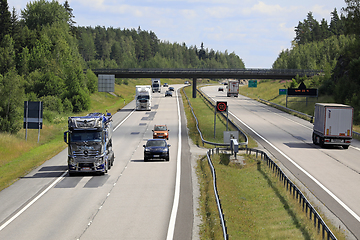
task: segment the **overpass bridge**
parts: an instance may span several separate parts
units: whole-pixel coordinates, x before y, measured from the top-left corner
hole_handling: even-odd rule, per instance
[[[208,78],[212,79],[214,78],[219,79],[223,78],[244,79],[277,79],[290,80],[294,78],[298,75],[301,77],[305,76],[312,76],[321,74],[322,70],[312,70],[290,69],[160,69],[152,68],[150,69],[138,68],[132,69],[92,69],[96,76],[101,75],[115,75],[115,78],[176,78],[193,79],[193,98],[196,98],[196,83],[197,78]]]

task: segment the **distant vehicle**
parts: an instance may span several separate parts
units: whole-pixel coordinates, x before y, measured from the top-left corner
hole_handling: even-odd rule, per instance
[[[169,90],[168,89],[165,93],[165,98],[167,96],[171,96],[172,98],[172,92]]]
[[[145,145],[143,145],[144,149],[144,162],[146,162],[151,159],[164,159],[165,161],[169,161],[169,149],[170,145],[168,144],[167,143],[165,139],[149,139]]]
[[[168,87],[168,83],[164,83],[163,86],[164,87]]]
[[[189,81],[185,81],[184,84],[190,84],[190,82]]]
[[[152,79],[152,83],[151,88],[152,86],[152,90],[153,94],[155,92],[161,92],[161,86],[160,79],[158,78],[154,78]]]
[[[226,82],[223,83],[224,85],[228,85],[228,83]]]
[[[153,133],[153,139],[160,138],[167,139],[168,141],[169,135],[169,131],[167,127],[167,125],[155,125],[153,131],[152,129]]]
[[[353,108],[347,105],[330,103],[315,103],[313,135],[312,133],[313,144],[319,144],[322,148],[326,145],[330,145],[341,146],[345,149],[348,149],[351,143],[352,137],[353,113]]]
[[[137,85],[136,88],[136,97],[135,95],[136,103],[136,110],[146,110],[151,111],[151,86],[149,85]]]
[[[218,90],[219,91],[224,91],[223,87],[219,87]]]
[[[227,90],[227,97],[232,97],[230,96],[238,97],[239,89],[239,82],[236,80],[229,80],[227,88],[228,92]]]
[[[174,91],[174,87],[169,87],[168,90],[170,91]]]

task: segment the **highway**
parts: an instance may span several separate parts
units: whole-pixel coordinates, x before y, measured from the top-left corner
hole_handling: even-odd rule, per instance
[[[192,156],[187,136],[186,122],[180,96],[175,92],[172,97],[164,97],[164,90],[160,93],[153,94],[152,111],[134,111],[135,103],[134,101],[113,116],[114,122],[113,147],[115,154],[115,160],[114,165],[108,173],[102,176],[87,174],[71,177],[67,174],[67,148],[63,151],[7,188],[0,192],[0,239],[14,240],[69,239],[177,239],[193,239],[194,211],[193,183]],[[170,136],[168,142],[170,146],[170,162],[157,161],[143,162],[143,146],[148,138],[152,138],[152,129],[155,124],[166,124],[170,130]],[[175,90],[184,85],[174,85]]]
[[[229,113],[229,118],[232,118],[235,122],[258,142],[259,147],[268,152],[272,158],[277,159],[286,171],[293,176],[294,182],[299,185],[301,190],[306,192],[309,189],[310,200],[316,204],[336,226],[340,226],[343,230],[345,225],[355,238],[360,239],[360,167],[360,145],[359,141],[353,140],[352,144],[347,151],[339,147],[320,148],[312,143],[312,124],[304,120],[278,110],[241,95],[237,98],[230,98],[226,97],[226,91],[222,92],[217,91],[219,86],[210,86],[201,88],[211,98],[216,101],[227,101]]]

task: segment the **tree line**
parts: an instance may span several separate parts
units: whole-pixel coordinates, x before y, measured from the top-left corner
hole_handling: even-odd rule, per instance
[[[358,93],[360,92],[360,6],[358,0],[345,0],[347,6],[342,9],[342,14],[339,16],[336,9],[331,13],[331,21],[329,26],[324,18],[320,23],[314,19],[311,12],[309,12],[306,19],[295,27],[296,36],[292,42],[292,48],[281,51],[272,66],[275,69],[320,69],[324,70],[324,76],[313,79],[314,87],[318,87],[320,94],[332,95],[335,101],[339,103],[348,104],[354,107],[354,120],[356,124],[360,123],[360,98]]]
[[[244,62],[235,53],[221,52],[205,48],[202,43],[200,49],[195,46],[187,47],[185,43],[171,43],[159,40],[154,32],[137,29],[126,29],[98,27],[85,27],[75,26],[73,11],[67,0],[62,5],[57,1],[36,0],[28,3],[19,15],[14,8],[10,12],[7,0],[0,0],[0,25],[2,29],[0,33],[0,132],[6,132],[15,133],[21,129],[23,114],[23,101],[44,101],[44,117],[50,121],[55,113],[56,114],[86,111],[90,108],[90,94],[97,92],[97,76],[89,69],[84,75],[84,69],[109,68],[244,68]]]
[[[87,66],[92,69],[101,68],[245,68],[242,59],[234,53],[222,52],[211,49],[205,48],[202,42],[200,48],[193,46],[187,47],[185,43],[171,43],[167,41],[160,41],[154,32],[142,30],[139,26],[138,29],[124,29],[109,27],[107,28],[98,26],[94,28],[90,27],[78,27],[76,30],[79,43],[79,50]]]

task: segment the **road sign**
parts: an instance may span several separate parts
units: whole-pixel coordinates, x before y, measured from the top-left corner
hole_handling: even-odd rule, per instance
[[[306,96],[317,97],[318,95],[318,89],[308,89],[292,88],[288,88],[287,91],[287,95],[290,96]]]
[[[248,83],[248,87],[251,88],[257,88],[257,80],[249,80]]]
[[[216,104],[217,111],[221,112],[226,111],[227,107],[227,102],[217,102],[217,106]]]
[[[24,104],[24,122],[23,127],[26,129],[42,129],[43,117],[43,103],[41,102],[35,102],[25,101]]]
[[[287,93],[287,89],[279,89],[279,95],[286,95]]]

